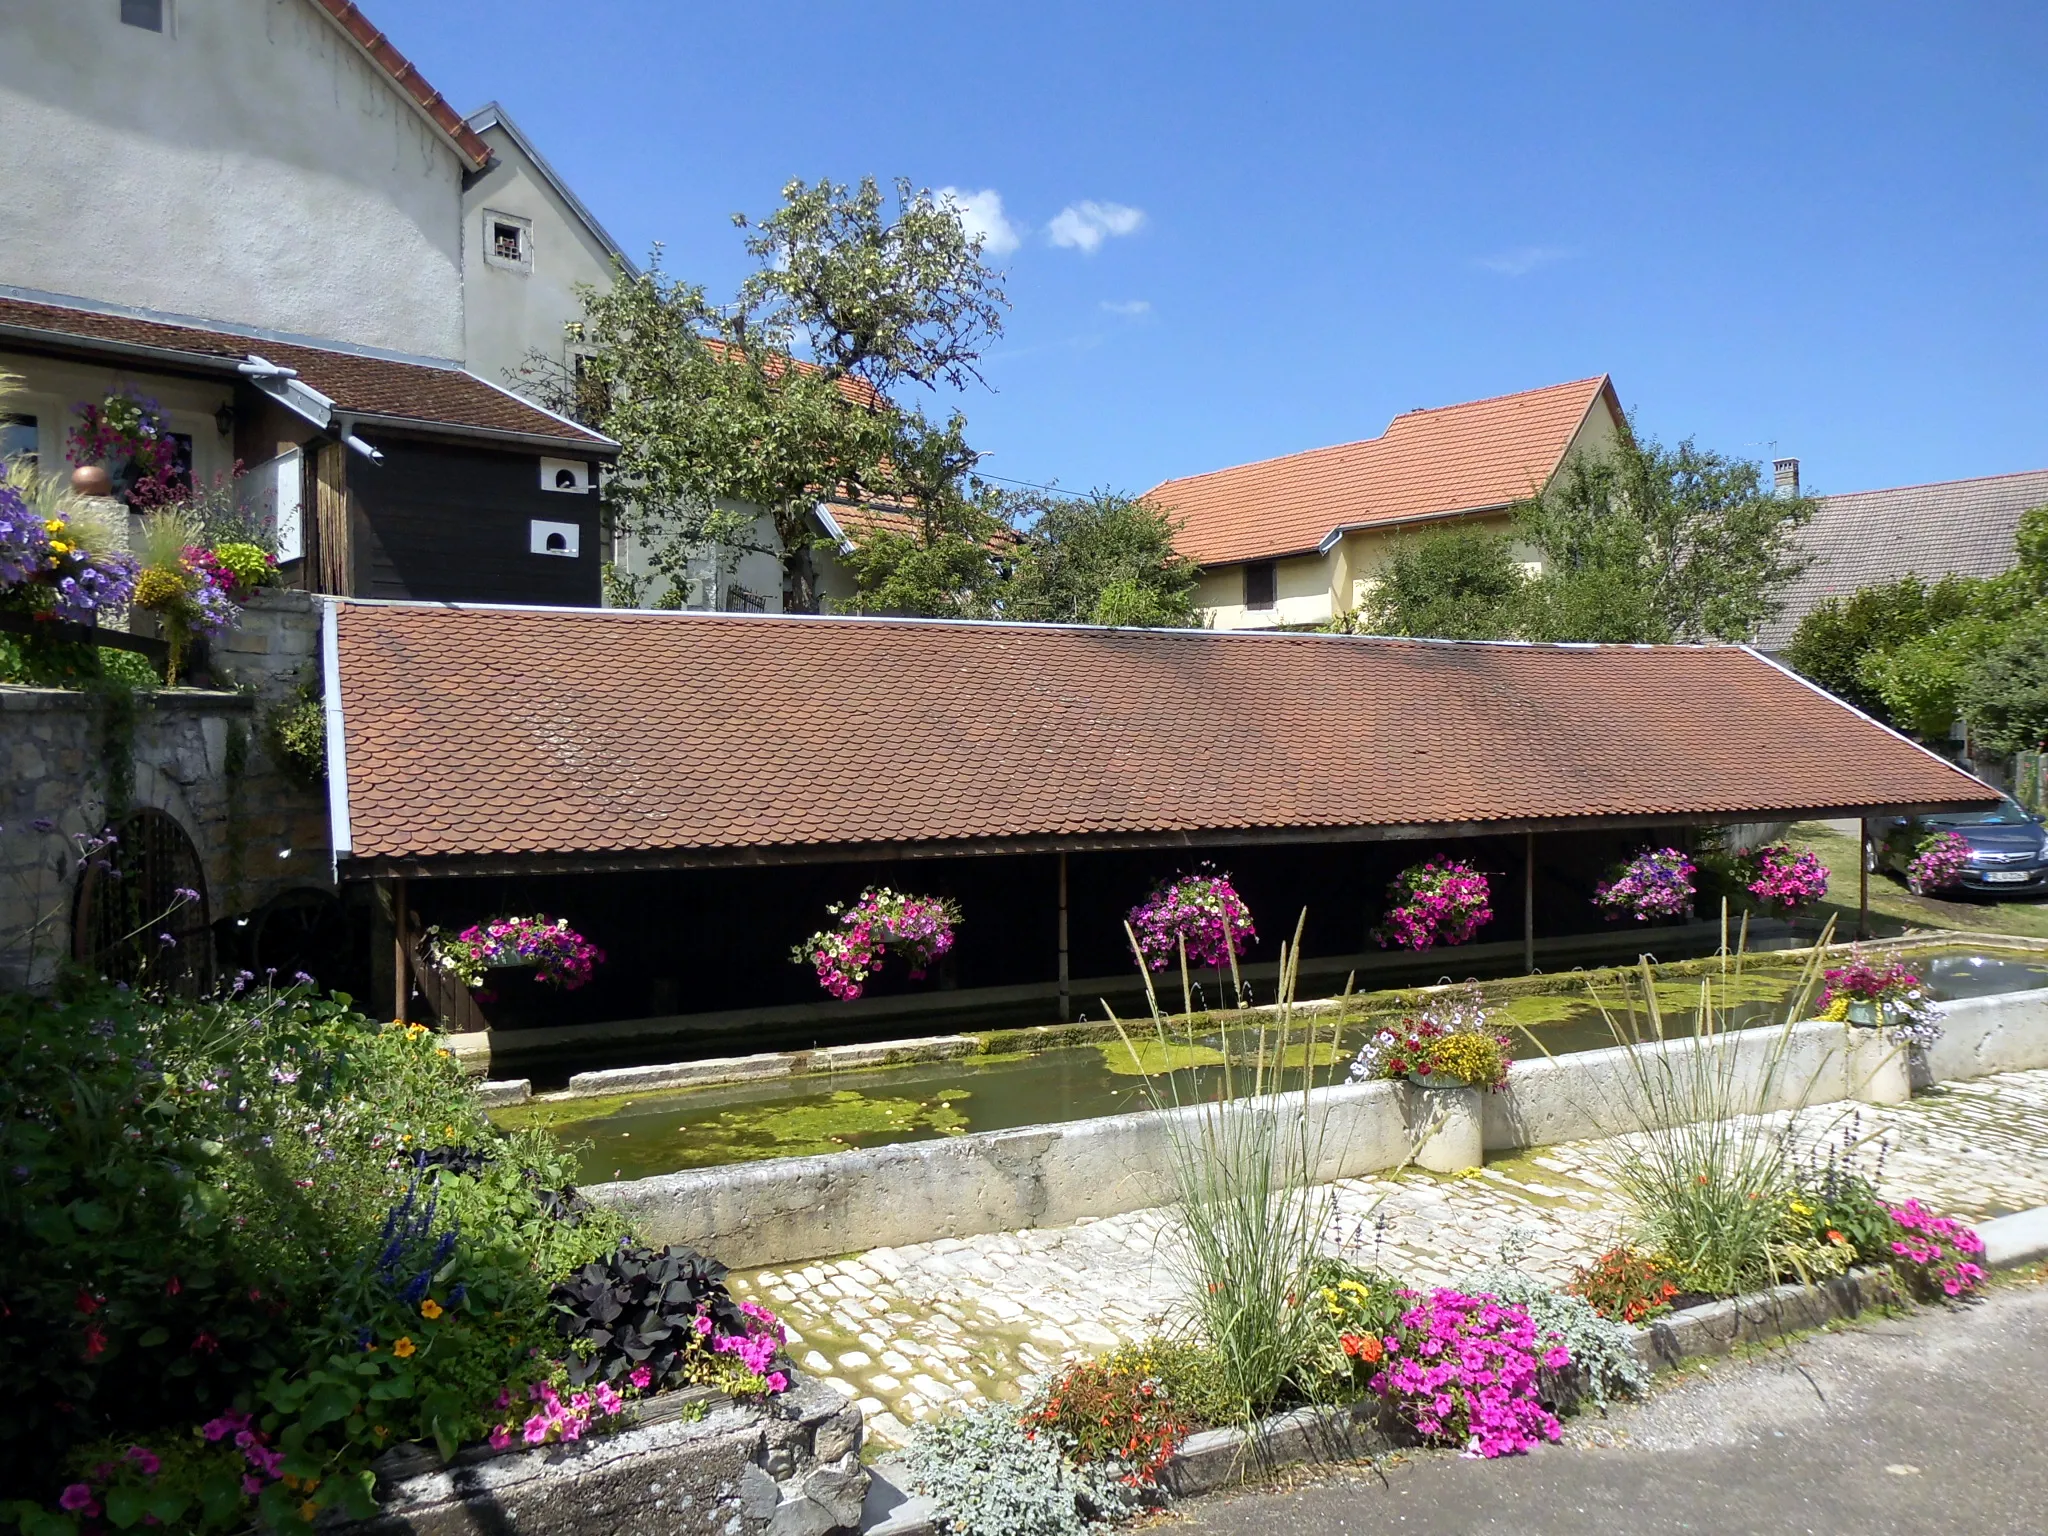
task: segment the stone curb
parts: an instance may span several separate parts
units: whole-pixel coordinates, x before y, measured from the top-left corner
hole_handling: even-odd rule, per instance
[[[1692,1309],[1636,1330],[1635,1349],[1643,1363],[1652,1370],[1672,1367],[1687,1359],[1727,1355],[1740,1345],[1812,1329],[1903,1298],[1888,1271],[1866,1267],[1815,1286],[1793,1284]],[[1374,1404],[1359,1403],[1332,1409],[1303,1409],[1264,1420],[1253,1429],[1212,1430],[1190,1436],[1163,1471],[1160,1482],[1175,1500],[1203,1494],[1303,1461],[1349,1461],[1395,1447]],[[943,1536],[943,1526],[930,1497],[906,1492],[911,1478],[898,1457],[875,1462],[861,1528],[862,1536]],[[1985,1268],[2007,1268],[2048,1257],[2048,1206],[1979,1223],[1976,1229],[1985,1242]]]

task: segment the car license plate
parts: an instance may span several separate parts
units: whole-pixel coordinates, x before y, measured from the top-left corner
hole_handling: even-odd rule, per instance
[[[1987,883],[2023,883],[2035,877],[2035,872],[2025,871],[1986,871],[1983,876]]]

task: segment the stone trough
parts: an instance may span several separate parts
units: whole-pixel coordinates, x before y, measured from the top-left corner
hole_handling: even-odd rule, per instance
[[[1168,1204],[1173,1197],[1171,1115],[1197,1111],[1151,1111],[814,1156],[735,1164],[591,1186],[589,1197],[622,1211],[649,1241],[698,1247],[743,1268],[1024,1228],[1056,1226]],[[1462,1166],[1488,1154],[1626,1132],[1645,1125],[1627,1052],[1615,1048],[1518,1063],[1503,1094],[1472,1095],[1459,1112],[1466,1145],[1435,1148],[1431,1166]],[[1756,1086],[1766,1109],[1788,1109],[1840,1101],[1896,1102],[1909,1088],[1904,1052],[1848,1025],[1809,1020],[1786,1030],[1762,1028],[1726,1033],[1715,1042],[1734,1080]],[[1311,1112],[1323,1119],[1319,1183],[1399,1167],[1441,1127],[1443,1091],[1379,1082],[1317,1090]],[[1946,1036],[1911,1067],[1922,1084],[2048,1066],[2048,990],[2006,994],[1938,1005]],[[1638,1048],[1651,1053],[1692,1049],[1688,1040]],[[1301,1099],[1290,1095],[1281,1112],[1299,1115]]]

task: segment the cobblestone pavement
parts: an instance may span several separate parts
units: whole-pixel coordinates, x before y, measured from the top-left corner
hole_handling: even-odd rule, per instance
[[[734,1275],[734,1293],[770,1304],[791,1328],[791,1353],[799,1362],[860,1401],[875,1437],[900,1444],[910,1423],[955,1402],[1020,1395],[1022,1382],[1070,1355],[1099,1352],[1170,1328],[1180,1286],[1171,1213],[1149,1210],[1074,1224],[923,1244]],[[1515,1249],[1520,1267],[1561,1283],[1578,1263],[1619,1239],[1625,1210],[1601,1166],[1601,1142],[1558,1145],[1490,1162],[1483,1170],[1447,1177],[1412,1169],[1332,1185],[1331,1248],[1426,1283],[1442,1283]],[[1952,1083],[1901,1106],[1829,1105],[1800,1114],[1797,1133],[1805,1143],[1880,1133],[1887,1148],[1881,1183],[1894,1198],[1917,1197],[1939,1210],[1979,1219],[2048,1203],[2048,1069]]]

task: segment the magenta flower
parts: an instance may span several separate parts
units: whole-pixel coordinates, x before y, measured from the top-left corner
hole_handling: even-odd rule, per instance
[[[1128,920],[1146,964],[1155,971],[1177,962],[1183,945],[1190,964],[1220,968],[1244,953],[1257,935],[1249,909],[1226,875],[1205,864],[1197,872],[1157,886],[1145,902],[1130,910]]]
[[[73,1513],[95,1514],[99,1511],[93,1498],[91,1489],[86,1483],[73,1483],[62,1490],[58,1500],[60,1508]]]
[[[1422,951],[1438,944],[1453,945],[1465,943],[1492,918],[1488,878],[1463,861],[1432,859],[1404,870],[1390,885],[1389,893],[1396,901],[1375,936],[1384,948],[1398,945]]]

